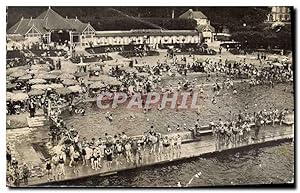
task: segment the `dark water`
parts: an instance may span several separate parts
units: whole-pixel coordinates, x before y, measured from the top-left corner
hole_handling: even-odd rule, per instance
[[[55,185],[80,186],[112,186],[151,187],[176,187],[178,182],[184,185],[198,172],[202,173],[200,177],[193,180],[189,186],[204,186],[227,185],[256,184],[280,184],[290,182],[294,177],[294,147],[289,143],[284,143],[279,145],[252,149],[243,151],[238,153],[237,152],[224,154],[224,153],[212,158],[197,158],[178,163],[173,163],[172,165],[158,166],[154,168],[147,168],[123,172],[113,176],[101,177],[93,177],[82,180],[61,183]]]

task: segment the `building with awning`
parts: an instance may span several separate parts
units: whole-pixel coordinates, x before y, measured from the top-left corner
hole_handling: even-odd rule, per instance
[[[185,30],[187,29],[180,30],[156,29],[139,29],[111,31],[104,31],[106,30],[96,31],[91,24],[82,22],[77,18],[71,18],[63,17],[56,12],[50,7],[35,18],[26,19],[22,17],[21,20],[11,27],[7,32],[8,40],[17,39],[12,36],[22,36],[27,40],[23,42],[42,42],[45,44],[56,42],[60,44],[66,44],[79,46],[83,47],[114,46],[139,45],[147,45],[153,48],[158,48],[159,45],[180,44],[198,44],[202,42],[202,34],[196,29]]]
[[[82,23],[79,19],[75,18],[65,18],[60,15],[50,7],[37,17],[33,18],[26,19],[22,17],[21,20],[14,25],[7,31],[8,39],[13,39],[17,36],[22,36],[30,42],[39,42],[41,41],[45,43],[49,43],[54,42],[63,43],[67,42],[72,43],[80,43],[81,38],[89,37],[93,35],[95,32],[94,28],[88,23]]]

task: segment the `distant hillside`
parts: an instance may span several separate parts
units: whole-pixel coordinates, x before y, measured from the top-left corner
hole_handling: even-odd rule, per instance
[[[84,22],[89,22],[98,30],[122,30],[150,28],[158,28],[157,26],[167,29],[194,29],[195,22],[190,20],[171,19],[173,9],[176,18],[187,10],[191,8],[194,10],[200,10],[211,20],[211,24],[215,27],[217,31],[221,31],[225,27],[232,31],[238,31],[243,25],[244,22],[249,26],[254,26],[262,23],[266,18],[269,8],[265,7],[114,7],[110,8],[104,7],[51,7],[56,11],[63,16],[68,16],[69,18],[73,18],[77,17]],[[25,18],[36,17],[49,7],[8,7],[7,29],[8,28],[15,24],[23,15]],[[140,19],[131,19],[135,17]]]

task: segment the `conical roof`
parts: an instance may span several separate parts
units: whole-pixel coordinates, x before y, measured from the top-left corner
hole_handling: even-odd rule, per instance
[[[69,29],[69,30],[73,29],[72,25],[71,24],[67,22],[65,18],[61,16],[50,7],[40,15],[35,19],[42,19],[43,21],[43,27],[48,30],[65,30]]]

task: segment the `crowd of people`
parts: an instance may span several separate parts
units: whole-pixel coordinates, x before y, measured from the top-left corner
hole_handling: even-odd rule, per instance
[[[252,113],[254,114],[246,112],[244,113],[241,112],[235,116],[234,115],[230,121],[230,119],[225,121],[219,119],[219,121],[215,123],[213,122],[210,123],[210,127],[211,127],[216,140],[216,148],[219,149],[223,146],[227,146],[231,144],[233,146],[243,143],[250,143],[251,140],[257,140],[261,127],[262,126],[266,126],[269,122],[274,126],[277,121],[281,126],[288,112],[287,108],[281,111],[277,109],[273,109],[267,110],[265,109],[262,111]],[[254,135],[250,134],[251,126],[254,126]]]
[[[155,130],[153,126],[141,136],[127,136],[125,132],[113,135],[106,133],[102,136],[96,137],[89,139],[85,137],[81,138],[78,131],[72,126],[68,128],[60,117],[57,111],[56,115],[52,115],[54,120],[49,129],[56,132],[51,139],[54,147],[60,147],[55,149],[53,156],[46,160],[44,169],[49,181],[62,179],[66,174],[66,167],[70,167],[76,176],[83,166],[88,167],[96,171],[104,167],[109,170],[113,169],[117,169],[123,165],[133,164],[137,165],[146,163],[148,159],[165,160],[171,160],[181,155],[184,138],[183,134],[170,132],[165,136]],[[259,134],[261,127],[270,124],[274,126],[277,121],[281,126],[288,112],[287,108],[281,111],[277,109],[264,110],[252,113],[246,111],[233,115],[231,119],[225,120],[220,119],[216,122],[210,122],[209,126],[215,139],[216,149],[219,150],[230,145],[234,147],[243,144],[247,144],[260,138]],[[7,150],[7,162],[10,180],[17,186],[23,180],[26,185],[30,176],[30,169],[26,163],[21,166],[18,165],[18,161],[13,157],[10,149],[8,145]],[[178,131],[200,131],[200,123],[198,118],[194,126],[188,129],[186,126],[178,126],[173,129],[168,126],[168,129]]]
[[[49,116],[50,122],[49,137],[50,141],[53,146],[61,146],[62,148],[54,153],[52,157],[47,160],[45,164],[45,169],[49,180],[57,180],[66,175],[65,165],[72,167],[74,173],[78,174],[81,165],[87,166],[94,170],[99,170],[105,165],[110,169],[117,167],[121,167],[122,164],[144,164],[147,157],[154,157],[159,160],[172,159],[181,155],[181,149],[183,138],[180,134],[166,135],[156,132],[153,126],[140,137],[129,137],[124,132],[112,136],[108,133],[91,139],[81,139],[79,133],[73,126],[67,127],[60,115],[65,110],[61,107],[68,107],[67,110],[70,114],[80,114],[84,116],[85,112],[85,108],[74,104],[74,95],[62,95],[58,94],[52,89],[47,89],[45,93],[41,96],[32,96],[28,99],[24,101],[7,101],[7,115],[20,113],[20,109],[23,111],[29,111],[32,118],[37,108],[43,109],[45,115]],[[211,60],[188,62],[183,56],[180,60],[175,58],[173,64],[158,61],[156,65],[149,65],[145,64],[141,65],[131,72],[118,66],[110,68],[109,75],[122,83],[116,87],[118,91],[125,92],[130,96],[136,93],[146,93],[159,90],[161,92],[173,92],[177,89],[178,91],[183,89],[193,92],[196,83],[188,81],[186,78],[178,83],[177,87],[160,85],[164,74],[173,76],[177,73],[186,76],[190,73],[197,72],[201,72],[206,73],[209,79],[211,73],[224,74],[228,77],[222,84],[216,83],[212,85],[213,89],[216,93],[211,102],[215,103],[215,97],[221,88],[233,88],[233,80],[242,78],[250,79],[249,85],[270,84],[272,87],[274,83],[293,81],[293,70],[288,66],[277,66],[271,65],[267,68],[260,68],[250,63],[242,62],[223,61],[215,62]],[[274,125],[277,119],[281,125],[288,111],[270,110],[265,110],[251,114],[249,113],[240,113],[230,120],[224,121],[220,119],[217,123],[211,122],[210,126],[216,139],[216,145],[217,149],[230,144],[235,145],[257,139],[261,126],[266,125],[270,120]],[[29,167],[26,163],[21,166],[13,156],[9,146],[7,148],[7,160],[8,170],[10,174],[8,180],[18,186],[23,179],[26,185],[30,176],[30,171]],[[77,78],[78,83],[85,91],[89,89],[89,83],[86,83],[84,79]],[[25,88],[25,92],[29,92],[31,85],[26,83],[18,83],[17,89],[21,89]],[[197,120],[194,127],[189,130],[196,132],[200,130],[199,120]],[[57,69],[61,69],[60,60],[51,70]],[[54,79],[52,83],[62,83],[61,79]],[[254,124],[254,137],[251,133],[251,126]],[[109,90],[113,90],[114,87],[107,86],[105,91]],[[112,121],[112,115],[108,114],[107,119]],[[198,91],[203,94],[203,85]],[[172,130],[168,125],[168,131]]]

